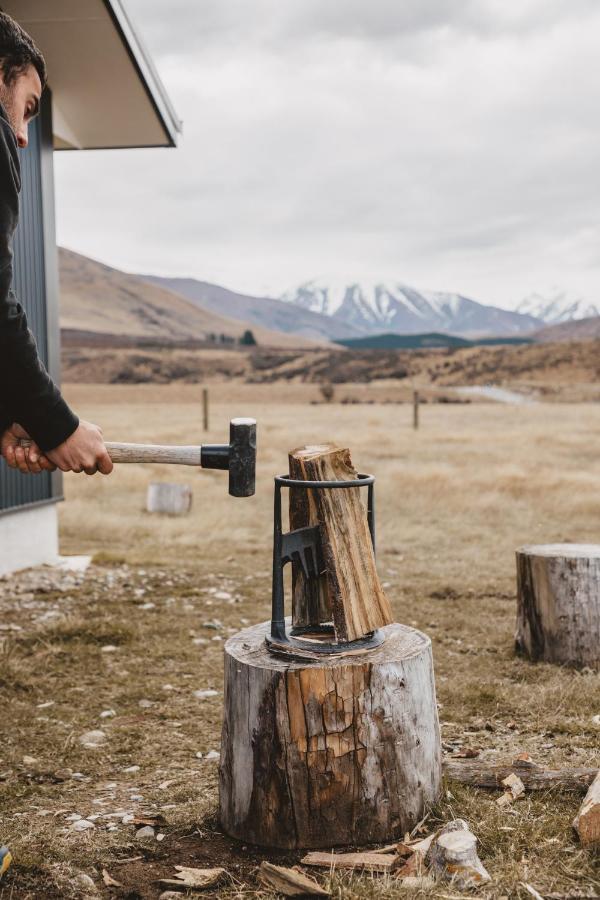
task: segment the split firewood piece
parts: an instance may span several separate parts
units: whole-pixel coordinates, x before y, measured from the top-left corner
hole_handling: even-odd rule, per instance
[[[366,512],[360,497],[360,488],[308,490],[308,524],[320,526],[321,541],[326,570],[327,608],[331,610],[337,639],[341,641],[356,640],[381,627],[392,623],[393,619],[390,605],[379,580]],[[300,447],[289,453],[290,473],[297,479],[319,481],[345,481],[355,479],[357,474],[352,464],[349,450],[330,444]]]
[[[435,885],[435,880],[429,876],[422,875],[420,876],[409,876],[402,878],[400,883],[403,888],[418,891],[422,891],[431,890]]]
[[[513,764],[492,764],[479,760],[444,759],[443,764],[444,775],[449,779],[473,786],[488,789],[498,789],[506,777],[513,773],[519,777],[528,791],[553,790],[568,792],[585,793],[594,779],[598,770],[589,768],[568,768],[557,770],[545,769],[530,762],[526,762],[516,759]]]
[[[380,854],[374,851],[350,853],[327,853],[315,851],[307,854],[301,861],[302,865],[319,867],[331,869],[364,869],[374,872],[391,872],[401,862],[395,854]]]
[[[212,887],[219,883],[223,877],[227,874],[225,869],[220,867],[204,869],[187,867],[176,865],[177,874],[171,879],[160,879],[160,885],[167,887],[185,888],[202,889]]]
[[[573,825],[579,836],[581,843],[585,846],[600,845],[600,770],[596,776],[587,793],[575,819]]]
[[[457,889],[464,890],[477,887],[491,881],[491,877],[482,864],[478,856],[476,847],[477,839],[463,819],[457,819],[450,822],[439,831],[432,842],[426,858],[431,874],[438,879],[451,882]]]
[[[305,896],[317,896],[330,897],[330,892],[324,889],[312,878],[301,872],[297,867],[293,868],[281,867],[262,861],[259,870],[259,876],[262,882],[267,886],[286,896],[294,897]]]
[[[512,771],[501,783],[505,790],[504,794],[495,801],[500,806],[505,806],[510,804],[524,795],[525,791],[525,787],[522,780]]]
[[[333,620],[326,573],[322,572],[318,576],[310,578],[306,577],[302,567],[298,562],[292,560],[292,621],[295,626],[317,625]],[[289,492],[289,526],[291,531],[319,524],[315,504],[310,502],[311,492],[300,488],[291,488]],[[291,452],[289,456],[289,473],[291,478],[297,480],[306,480],[300,462]]]

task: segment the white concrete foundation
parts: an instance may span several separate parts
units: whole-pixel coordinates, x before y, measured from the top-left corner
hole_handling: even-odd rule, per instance
[[[54,564],[58,561],[58,525],[56,503],[10,512],[0,516],[0,576],[45,563]]]

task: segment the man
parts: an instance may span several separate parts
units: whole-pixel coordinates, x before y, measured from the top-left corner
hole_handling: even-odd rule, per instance
[[[63,471],[110,474],[113,466],[102,438],[101,430],[95,425],[78,419],[62,397],[40,360],[34,338],[28,327],[25,314],[11,287],[13,271],[11,242],[18,222],[20,182],[19,148],[26,149],[28,142],[28,125],[39,111],[42,92],[46,81],[46,66],[42,55],[28,34],[5,13],[0,13],[0,453],[9,465],[25,473],[37,473],[58,468]],[[24,438],[31,439],[31,445],[25,448],[19,442]]]

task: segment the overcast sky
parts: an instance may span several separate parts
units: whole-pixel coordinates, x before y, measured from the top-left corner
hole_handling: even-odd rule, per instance
[[[185,126],[179,149],[55,154],[59,239],[64,245],[126,270],[197,277],[247,292],[276,295],[307,280],[402,282],[416,287],[457,291],[484,302],[513,307],[528,293],[560,287],[594,301],[600,297],[600,4],[596,0],[213,0],[124,0]]]

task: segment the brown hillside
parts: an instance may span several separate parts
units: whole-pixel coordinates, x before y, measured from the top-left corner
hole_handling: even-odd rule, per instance
[[[217,313],[197,307],[182,297],[167,290],[68,250],[61,248],[59,252],[61,315],[61,328],[66,330],[147,338],[160,338],[170,342],[193,339],[205,341],[210,333],[238,339],[246,328],[250,326],[258,343],[265,346],[288,347],[318,346],[315,341],[302,337],[282,333],[221,316]]]
[[[551,326],[545,327],[535,334],[536,340],[544,342],[569,341],[586,341],[600,339],[600,315],[588,318],[566,322]]]

